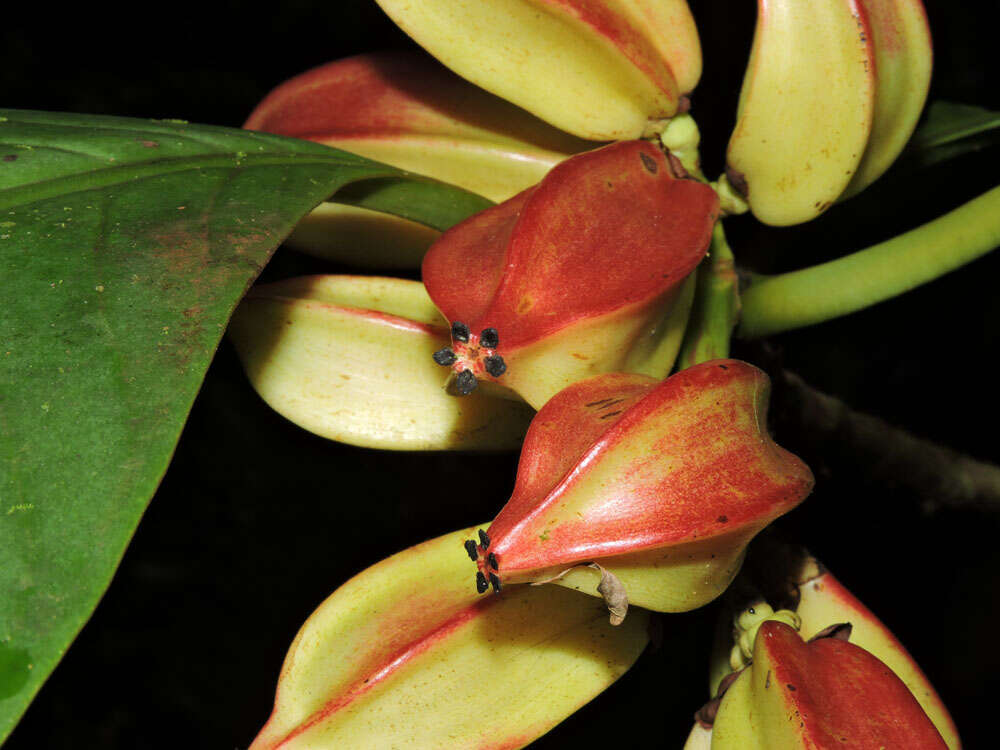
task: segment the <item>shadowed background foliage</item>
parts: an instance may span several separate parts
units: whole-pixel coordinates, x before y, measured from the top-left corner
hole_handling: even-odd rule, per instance
[[[364,567],[408,545],[492,517],[508,496],[516,464],[515,455],[391,454],[336,445],[304,433],[269,410],[249,388],[229,343],[222,343],[172,463],[102,604],[4,748],[245,748],[268,714],[280,662],[300,623],[333,588]],[[346,55],[411,44],[370,0],[324,3],[290,0],[261,13],[242,2],[183,2],[108,12],[91,7],[7,9],[0,33],[0,103],[8,107],[167,118],[237,127],[270,87],[306,69]],[[789,535],[807,544],[909,647],[949,705],[968,747],[986,746],[991,735],[987,697],[1000,689],[995,634],[1000,622],[995,580],[1000,570],[1000,511],[944,510],[928,517],[903,482],[879,477],[844,445],[817,446],[795,420],[785,417],[779,392],[775,417],[778,441],[809,459],[819,479],[815,495],[780,525]],[[899,300],[816,328],[775,337],[765,365],[782,364],[818,388],[910,431],[982,459],[1000,462],[995,430],[1000,414],[990,356],[1000,342],[999,258],[989,257]],[[745,217],[731,222],[730,237],[739,260],[765,273],[808,265],[875,242],[929,219],[995,184],[999,149],[995,146],[915,176],[898,168],[866,193],[803,227],[771,231]],[[605,746],[626,736],[678,748],[707,689],[706,661],[715,609],[662,618],[663,642],[606,694],[534,745],[544,748]],[[754,2],[693,0],[706,53],[706,73],[694,99],[707,174],[718,173],[751,36]],[[999,109],[994,43],[973,7],[936,0],[927,3],[936,43],[936,69],[931,96]],[[341,270],[280,250],[265,277]],[[757,346],[736,349],[736,354],[762,362]]]

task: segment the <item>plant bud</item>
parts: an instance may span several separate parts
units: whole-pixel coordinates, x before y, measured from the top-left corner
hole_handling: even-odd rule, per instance
[[[451,338],[456,361],[449,365],[457,375],[467,370],[473,377],[511,389],[536,408],[569,384],[602,372],[635,371],[666,375],[677,351],[653,347],[640,358],[634,353],[648,348],[646,338],[670,327],[669,321],[689,276],[705,255],[719,209],[714,190],[696,181],[676,178],[665,155],[647,142],[635,141],[615,144],[571,158],[554,168],[538,185],[493,208],[481,212],[443,234],[424,258],[423,277],[429,295],[445,317],[468,335]]]
[[[474,528],[446,535],[406,550],[371,567],[341,586],[308,618],[291,645],[279,678],[273,712],[250,750],[341,750],[402,747],[418,750],[424,748],[521,747],[530,743],[606,688],[631,666],[647,643],[648,617],[637,611],[619,629],[609,626],[600,602],[562,589],[519,587],[499,597],[481,598],[467,586],[467,555],[460,540],[475,532]]]
[[[961,744],[956,727],[948,711],[928,679],[906,649],[885,625],[808,552],[766,539],[756,544],[740,577],[726,596],[731,600],[730,612],[720,624],[711,662],[710,694],[715,696],[726,679],[746,665],[752,656],[756,632],[764,621],[781,620],[790,625],[808,640],[842,624],[850,627],[850,642],[872,654],[889,668],[907,687],[940,733],[951,750],[959,750]],[[782,608],[776,613],[758,590],[766,592],[766,597]],[[746,656],[738,664],[733,655],[739,649]]]
[[[801,749],[842,747],[947,749],[947,745],[904,683],[889,668],[869,652],[843,639],[844,631],[807,642],[788,624],[771,620],[762,624],[754,644],[753,663],[740,674],[724,693],[712,726],[712,750],[764,750],[768,748]]]
[[[243,127],[319,142],[462,187],[494,201],[503,201],[539,181],[558,161],[595,145],[560,132],[522,110],[466,82],[424,54],[400,51],[359,55],[318,67],[279,85],[255,109]],[[301,222],[288,240],[293,247],[325,258],[378,267],[415,267],[439,233],[420,224],[386,214],[341,204],[323,203]]]
[[[888,667],[905,683],[939,731],[951,750],[958,750],[961,746],[957,729],[947,709],[924,673],[902,644],[885,625],[828,571],[811,557],[806,557],[799,568],[796,583],[799,599],[796,611],[801,618],[803,637],[810,638],[836,622],[848,622],[852,625],[851,642],[873,654]]]
[[[513,495],[478,544],[476,565],[481,573],[495,575],[500,584],[553,581],[594,595],[606,572],[612,575],[613,592],[620,584],[632,604],[659,611],[688,611],[712,600],[726,589],[739,569],[747,543],[770,522],[802,501],[813,487],[812,473],[798,458],[774,444],[765,428],[770,381],[762,371],[737,360],[716,360],[684,370],[662,382],[641,375],[609,374],[578,383],[559,393],[536,414],[525,439]]]
[[[402,450],[459,449],[511,449],[519,446],[534,411],[524,403],[478,393],[458,400],[442,390],[439,364],[448,361],[448,327],[419,282],[376,277],[344,276],[312,276],[255,286],[239,305],[228,330],[253,387],[270,406],[296,424],[323,437],[365,447]]]
[[[701,49],[695,25],[686,0],[509,0],[505,2],[469,2],[465,0],[378,0],[379,4],[396,23],[430,53],[467,80],[523,108],[564,131],[592,140],[617,140],[641,137],[658,121],[673,116],[681,105],[681,96],[693,90],[701,73]]]

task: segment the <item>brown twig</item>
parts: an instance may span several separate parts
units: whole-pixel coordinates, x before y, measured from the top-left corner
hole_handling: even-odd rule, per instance
[[[835,397],[815,389],[794,373],[777,367],[773,371],[775,399],[783,429],[797,435],[798,450],[817,453],[830,468],[836,469],[838,462],[850,462],[853,469],[862,461],[869,476],[887,485],[904,489],[918,497],[926,513],[958,508],[1000,511],[1000,467],[974,459],[947,447],[916,436],[877,417],[855,410]]]

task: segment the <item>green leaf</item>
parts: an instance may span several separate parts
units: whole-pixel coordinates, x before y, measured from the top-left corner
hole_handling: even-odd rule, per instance
[[[931,148],[994,129],[1000,128],[1000,112],[994,112],[981,107],[945,101],[936,101],[929,106],[926,120],[914,135],[911,141],[911,148]]]
[[[1000,112],[994,112],[981,107],[945,101],[936,101],[929,105],[925,121],[914,133],[907,148],[906,157],[920,167],[925,167],[983,149],[995,144],[1000,136],[996,131],[1000,128]]]
[[[185,420],[232,310],[275,248],[307,211],[346,185],[374,179],[370,189],[353,189],[350,199],[443,229],[490,204],[477,196],[318,144],[257,133],[183,123],[0,110],[0,393],[0,742],[5,738],[97,604],[167,466]]]

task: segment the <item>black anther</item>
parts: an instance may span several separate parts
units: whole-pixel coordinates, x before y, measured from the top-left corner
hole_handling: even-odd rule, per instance
[[[489,579],[490,583],[493,587],[495,593],[499,593],[501,590],[501,583],[499,577],[493,573],[489,573]]]
[[[458,359],[454,352],[450,347],[445,347],[435,352],[432,356],[436,364],[443,366],[450,366]]]
[[[464,542],[464,547],[472,561],[478,561],[478,553],[477,546],[474,540],[470,539]]]
[[[497,329],[491,327],[485,329],[481,332],[479,341],[480,346],[491,349],[496,348],[499,343],[499,338]]]
[[[458,373],[455,383],[455,387],[458,395],[464,396],[469,394],[476,389],[478,382],[471,370],[466,369]]]
[[[491,541],[489,536],[484,531],[480,529],[478,533],[481,545],[486,549],[488,549],[490,545]]]
[[[498,570],[498,562],[495,554],[492,552],[488,554],[487,560],[490,567],[494,570]]]
[[[468,343],[470,335],[470,330],[468,326],[463,323],[457,321],[452,323],[451,328],[451,334],[453,339],[462,343]]]
[[[487,373],[493,377],[499,377],[505,373],[507,369],[506,365],[502,357],[498,355],[492,355],[483,360],[484,366]]]
[[[482,571],[478,571],[476,575],[476,583],[477,593],[481,594],[485,592],[489,586],[485,577]]]

